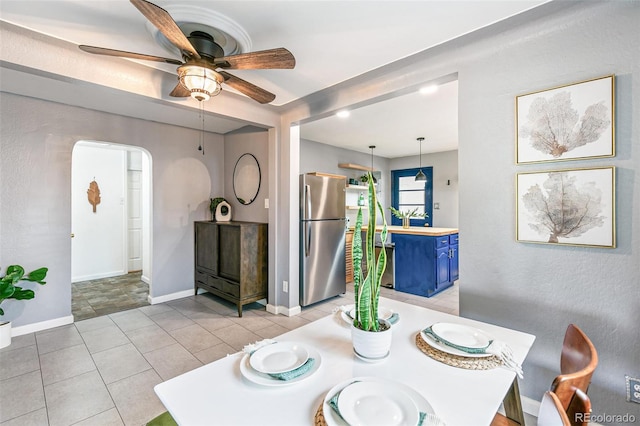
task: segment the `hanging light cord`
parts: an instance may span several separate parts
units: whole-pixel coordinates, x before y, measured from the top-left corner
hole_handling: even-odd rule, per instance
[[[377,147],[374,145],[370,145],[369,147],[371,150],[371,173],[373,173],[374,168],[373,163],[374,157],[373,153],[373,149]]]

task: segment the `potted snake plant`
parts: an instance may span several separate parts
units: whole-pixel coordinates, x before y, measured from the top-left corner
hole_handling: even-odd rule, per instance
[[[355,315],[352,327],[352,341],[356,355],[368,361],[383,360],[389,353],[391,342],[391,326],[389,322],[378,318],[378,313],[380,290],[383,274],[386,268],[386,251],[381,249],[376,257],[375,249],[376,223],[379,213],[382,219],[382,228],[380,234],[380,238],[383,248],[387,237],[387,225],[383,209],[377,197],[373,179],[370,172],[368,174],[368,221],[364,246],[362,239],[363,217],[362,206],[358,211],[352,244],[352,257],[354,276]],[[366,270],[363,270],[363,257],[365,260]]]
[[[25,275],[25,271],[23,267],[19,265],[12,265],[7,268],[5,275],[0,278],[0,305],[6,300],[7,299],[26,300],[33,299],[35,295],[34,291],[30,289],[24,289],[17,285],[22,281],[28,281],[35,282],[42,285],[46,284],[44,280],[48,271],[48,268],[39,268]],[[4,310],[0,307],[0,348],[11,345],[11,322],[4,320]]]

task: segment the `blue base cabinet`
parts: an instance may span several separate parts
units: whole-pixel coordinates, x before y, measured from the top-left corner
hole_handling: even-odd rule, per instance
[[[392,234],[392,240],[395,245],[395,290],[422,296],[430,297],[451,286],[458,277],[458,234],[439,236],[432,236],[397,234]]]
[[[453,282],[459,278],[458,253],[458,234],[449,235],[449,249],[450,253],[449,258],[449,267],[450,281]]]

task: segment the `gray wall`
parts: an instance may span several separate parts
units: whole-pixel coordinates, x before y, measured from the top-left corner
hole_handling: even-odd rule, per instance
[[[439,203],[439,209],[433,209],[432,227],[444,227],[457,228],[458,226],[458,151],[456,150],[422,155],[422,167],[433,167],[433,203]],[[419,167],[420,163],[418,155],[391,159],[390,164],[390,170],[395,170],[413,168]]]
[[[242,221],[268,222],[268,211],[265,207],[265,199],[269,198],[268,131],[247,127],[225,135],[224,165],[225,169],[224,174],[224,197],[232,207],[232,221]],[[235,196],[233,188],[233,174],[236,162],[244,153],[249,153],[255,156],[260,166],[261,180],[258,195],[253,203],[246,205],[241,204]]]
[[[71,156],[73,145],[79,140],[94,140],[137,146],[147,150],[151,156],[153,185],[152,296],[156,297],[193,289],[193,221],[208,218],[209,194],[222,192],[224,147],[223,136],[210,133],[205,134],[206,157],[196,149],[200,135],[198,131],[79,108],[10,94],[3,92],[0,97],[0,231],[0,265],[4,267],[14,263],[23,264],[28,270],[47,265],[50,269],[46,285],[38,288],[35,299],[8,304],[7,315],[18,326],[71,316]]]
[[[460,235],[465,248],[460,260],[460,314],[532,333],[537,339],[525,365],[524,394],[538,400],[558,372],[560,351],[564,332],[569,323],[575,323],[590,336],[599,352],[600,360],[590,391],[594,414],[616,414],[633,413],[640,420],[640,405],[625,401],[625,374],[640,377],[640,213],[638,178],[640,171],[640,55],[640,2],[580,2],[580,6],[471,45],[466,58],[460,52],[459,75],[459,105]],[[616,74],[616,158],[516,166],[514,162],[514,100],[517,95],[610,74]],[[515,176],[518,172],[610,165],[617,166],[616,203],[617,249],[609,249],[528,244],[515,242]]]

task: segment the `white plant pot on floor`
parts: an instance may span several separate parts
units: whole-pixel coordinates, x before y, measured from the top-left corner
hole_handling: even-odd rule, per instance
[[[380,320],[380,322],[386,324],[387,329],[383,331],[365,331],[351,325],[352,342],[355,354],[360,358],[368,362],[372,362],[381,361],[387,358],[389,354],[392,340],[391,325],[388,321]]]
[[[0,322],[0,348],[8,347],[11,343],[11,322]]]

